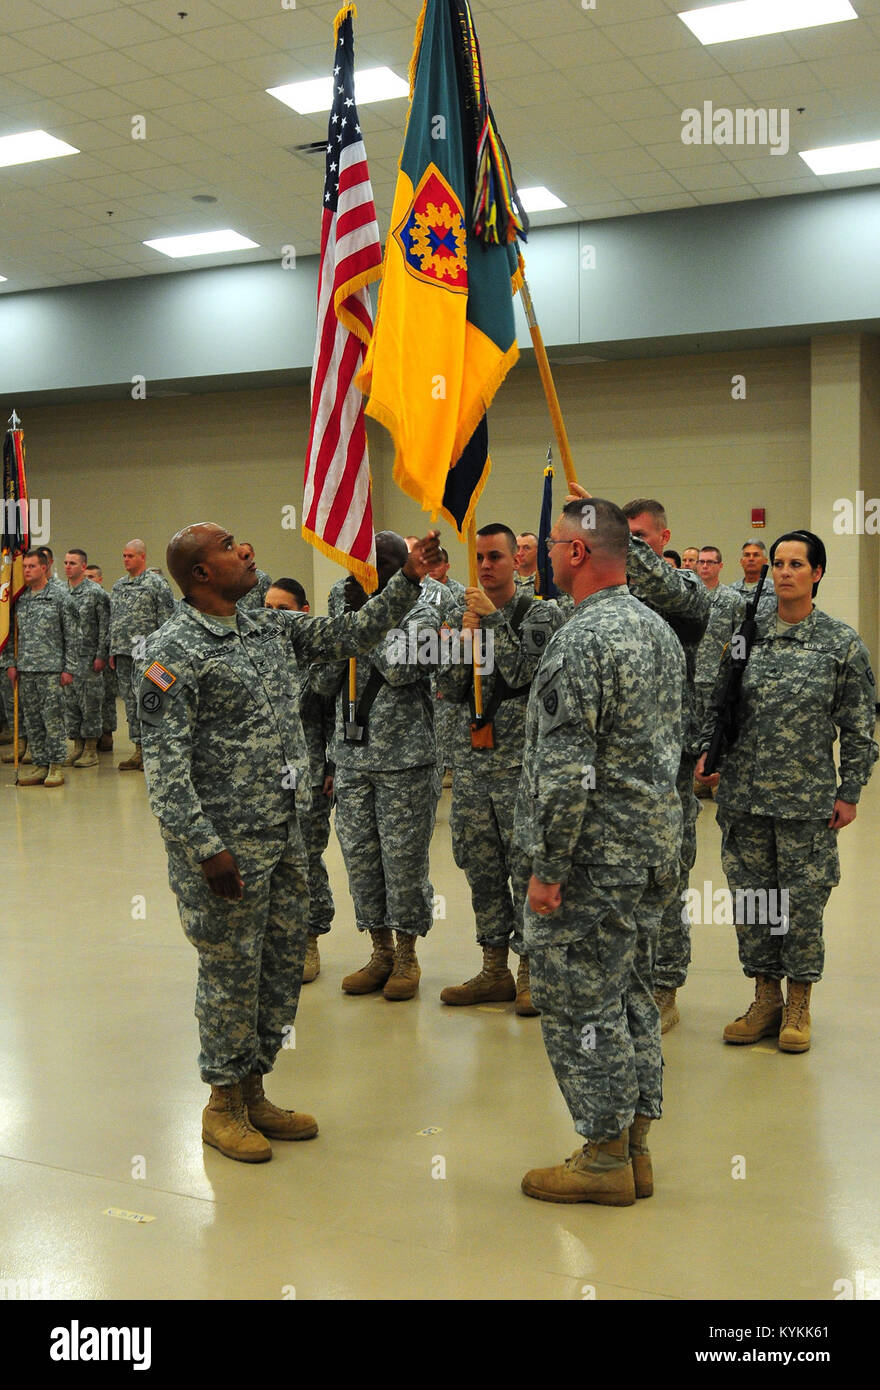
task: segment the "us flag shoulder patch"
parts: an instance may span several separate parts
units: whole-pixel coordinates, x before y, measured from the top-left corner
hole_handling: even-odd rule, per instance
[[[164,692],[167,692],[177,679],[175,675],[158,662],[153,662],[144,672],[144,678],[149,680]]]

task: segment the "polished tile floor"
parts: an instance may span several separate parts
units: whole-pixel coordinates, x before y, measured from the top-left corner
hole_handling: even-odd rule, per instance
[[[14,788],[9,766],[0,771],[0,803],[5,840],[0,1097],[0,1281],[28,1281],[30,1296],[51,1299],[381,1299],[830,1300],[846,1285],[880,1292],[877,1023],[880,776],[841,841],[843,878],[827,913],[827,979],[814,992],[814,1047],[804,1056],[781,1055],[769,1041],[748,1049],[723,1046],[720,1028],[749,1002],[730,926],[695,926],[691,980],[679,997],[683,1021],[665,1038],[666,1117],[651,1131],[657,1194],[627,1210],[530,1201],[518,1189],[526,1168],[560,1161],[577,1143],[543,1050],[539,1020],[516,1019],[511,1004],[456,1011],[439,1004],[439,990],[474,973],[478,961],[466,883],[451,859],[448,790],[441,803],[431,858],[441,917],[421,949],[421,993],[411,1004],[341,995],[341,976],[364,962],[334,836],[328,858],[337,900],[337,922],[322,948],[323,973],[303,991],[294,1049],[283,1051],[268,1090],[276,1101],[315,1112],[322,1128],[316,1142],[276,1146],[273,1162],[253,1168],[229,1161],[200,1142],[200,1112],[207,1094],[197,1075],[193,1000],[196,957],[181,932],[165,874],[164,854],[139,774],[116,772],[119,751],[96,771],[70,771],[62,789]],[[714,807],[701,815],[694,884],[723,888]]]

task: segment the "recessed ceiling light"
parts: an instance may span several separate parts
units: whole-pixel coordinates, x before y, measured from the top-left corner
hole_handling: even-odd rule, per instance
[[[800,156],[816,175],[821,175],[868,170],[880,168],[880,140],[814,149],[800,152]]]
[[[704,45],[808,28],[859,18],[848,0],[739,0],[736,2],[680,12],[678,16]]]
[[[190,257],[258,247],[259,244],[230,229],[149,240],[143,244],[173,258]]]
[[[543,186],[536,186],[531,188],[517,189],[517,195],[523,208],[527,212],[536,212],[566,207],[567,205]]]
[[[42,129],[0,137],[0,167],[17,165],[49,159],[81,152],[77,148],[52,136]]]
[[[271,95],[302,115],[331,110],[333,91],[333,77],[321,78],[289,84],[265,90]],[[379,67],[355,72],[355,101],[358,107],[370,103],[409,96],[409,84],[387,67]]]

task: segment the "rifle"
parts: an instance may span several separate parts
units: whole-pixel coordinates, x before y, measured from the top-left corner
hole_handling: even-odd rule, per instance
[[[724,686],[716,724],[705,759],[703,776],[709,776],[716,772],[722,753],[728,751],[735,742],[738,735],[738,722],[737,717],[743,676],[756,635],[756,615],[763,585],[769,567],[764,564],[756,590],[748,603],[745,616],[737,634],[732,638],[731,651],[737,650],[737,656],[732,655]]]

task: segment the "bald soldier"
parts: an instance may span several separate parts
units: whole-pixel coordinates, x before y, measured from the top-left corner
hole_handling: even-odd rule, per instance
[[[142,770],[141,733],[136,711],[136,702],[132,687],[133,658],[142,654],[144,642],[149,634],[159,627],[170,617],[174,607],[174,600],[167,582],[146,566],[146,550],[143,540],[133,539],[125,546],[122,557],[127,574],[115,582],[111,591],[110,665],[117,673],[118,685],[124,701],[130,738],[134,746],[132,755],[118,764],[119,770]]]
[[[240,608],[237,602],[257,583],[256,568],[224,527],[205,523],[185,527],[169,543],[166,564],[186,597],[168,623],[146,640],[146,659],[138,663],[138,717],[142,724],[144,765],[151,806],[160,823],[182,925],[199,956],[196,1014],[199,1020],[201,1078],[211,1086],[211,1100],[203,1113],[202,1140],[228,1157],[251,1163],[271,1159],[270,1139],[304,1140],[318,1133],[314,1117],[273,1106],[263,1095],[263,1080],[294,1025],[305,957],[309,905],[306,853],[297,818],[310,793],[309,756],[297,708],[302,666],[312,661],[336,660],[370,650],[388,629],[399,623],[419,596],[420,579],[437,558],[436,533],[417,544],[399,573],[359,611],[330,619],[281,610]]]

